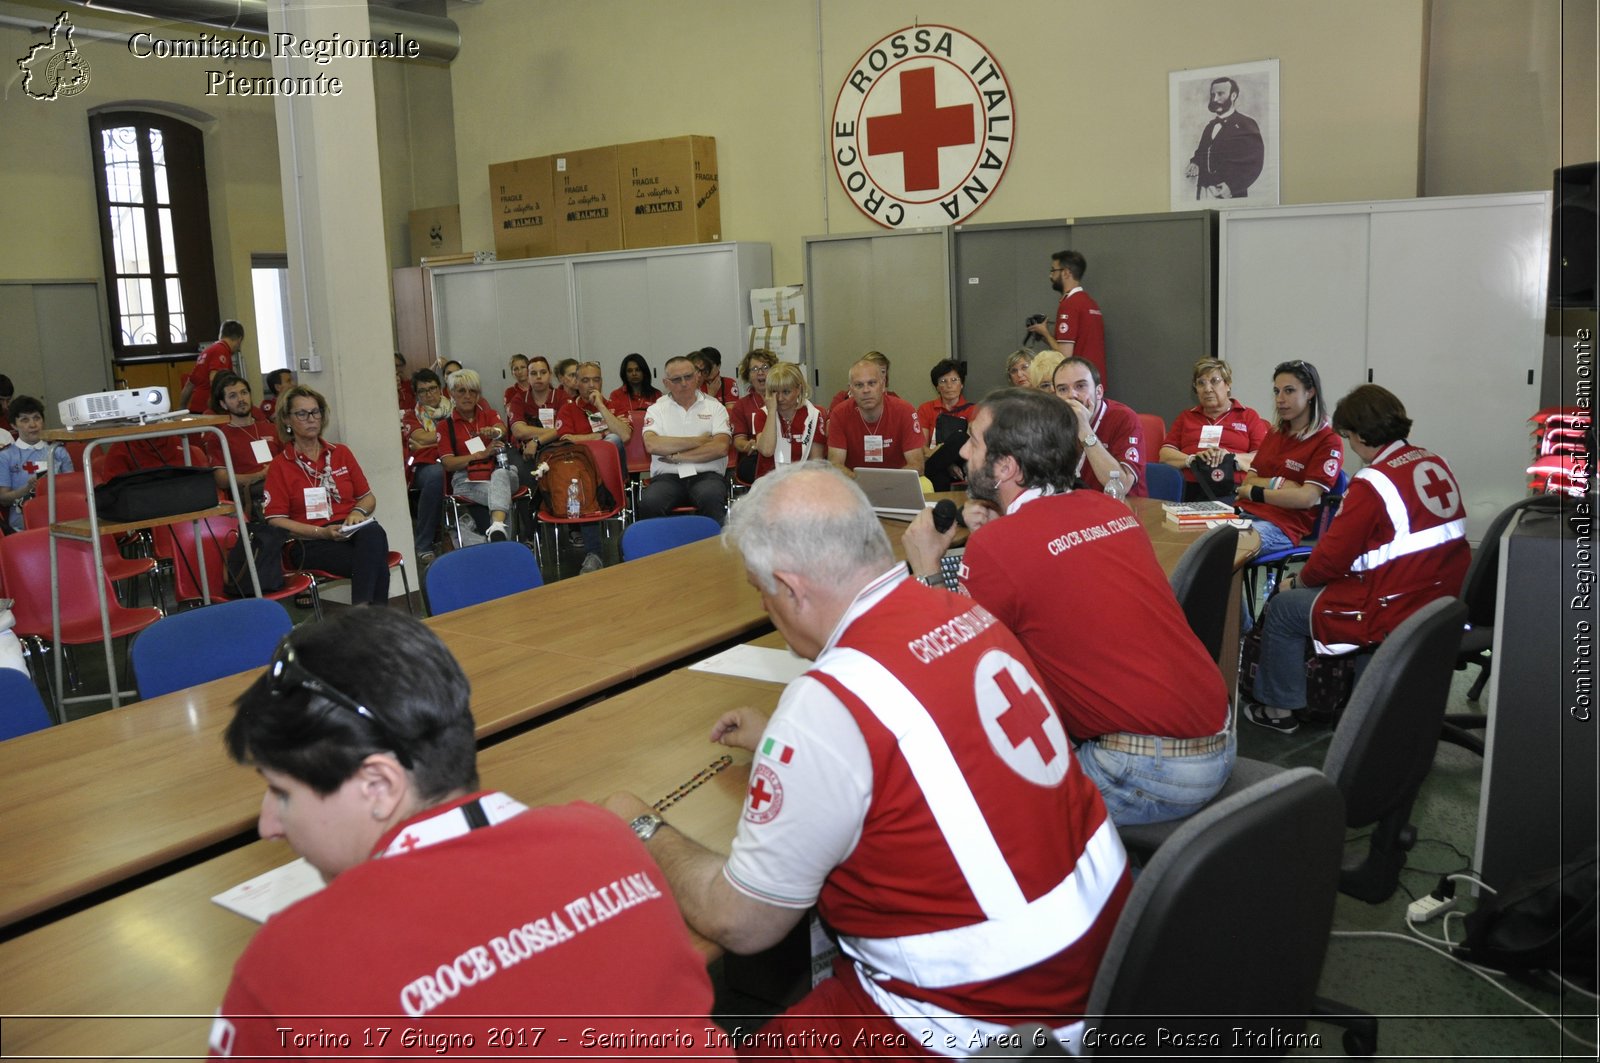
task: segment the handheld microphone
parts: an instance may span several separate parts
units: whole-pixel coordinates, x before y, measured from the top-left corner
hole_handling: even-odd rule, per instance
[[[934,505],[932,517],[933,527],[941,534],[948,532],[951,527],[956,525],[966,528],[959,506],[949,499],[941,499]]]

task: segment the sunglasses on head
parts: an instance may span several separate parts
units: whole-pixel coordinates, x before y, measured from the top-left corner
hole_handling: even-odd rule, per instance
[[[279,697],[285,696],[297,690],[304,690],[337,706],[357,714],[371,723],[381,741],[408,770],[414,766],[409,752],[382,721],[368,708],[322,679],[299,662],[292,642],[286,637],[273,656],[269,669],[272,695]]]

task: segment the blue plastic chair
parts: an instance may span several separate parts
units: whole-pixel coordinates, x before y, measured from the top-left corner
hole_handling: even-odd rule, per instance
[[[1178,469],[1160,462],[1146,462],[1145,467],[1145,482],[1148,496],[1162,501],[1182,502],[1184,490],[1184,476]]]
[[[267,665],[281,639],[293,628],[292,620],[282,605],[275,601],[251,598],[222,602],[173,614],[155,623],[135,639],[130,650],[130,661],[141,698],[147,699]]]
[[[11,668],[0,668],[0,740],[21,736],[50,726],[51,719],[37,688],[27,673]]]
[[[425,574],[425,589],[431,615],[438,615],[541,586],[544,580],[536,558],[526,545],[508,541],[486,543],[452,551],[441,556],[430,565]]]
[[[702,515],[684,515],[644,519],[628,526],[622,537],[621,552],[625,562],[719,535],[721,527],[716,521]]]
[[[1308,560],[1318,539],[1327,529],[1337,514],[1349,484],[1349,475],[1342,469],[1332,489],[1325,493],[1319,507],[1317,518],[1310,531],[1297,546],[1275,551],[1263,551],[1251,560],[1244,570],[1245,603],[1250,612],[1252,623],[1259,622],[1266,598],[1270,598],[1291,564]]]

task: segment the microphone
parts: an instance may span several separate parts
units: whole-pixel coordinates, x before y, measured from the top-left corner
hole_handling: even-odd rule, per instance
[[[940,499],[933,508],[932,523],[938,533],[944,534],[954,525],[966,527],[959,507],[952,501],[948,499]]]

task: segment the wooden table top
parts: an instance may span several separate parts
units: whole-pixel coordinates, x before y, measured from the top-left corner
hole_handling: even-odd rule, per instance
[[[106,1018],[7,1018],[0,1026],[0,1055],[47,1055],[173,1057],[203,1052],[212,1013],[220,1002],[236,960],[258,925],[211,902],[208,898],[295,857],[282,842],[258,841],[0,944],[0,998],[7,1016],[115,1016]],[[710,727],[723,711],[746,704],[771,712],[782,690],[777,685],[681,669],[483,751],[478,759],[483,784],[534,805],[601,799],[620,788],[633,791],[655,802],[726,752],[735,762],[665,812],[669,823],[705,844],[724,852],[732,838],[748,783],[749,754],[710,743]]]

